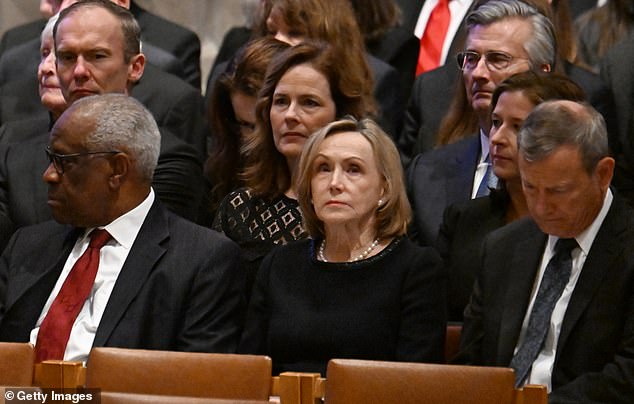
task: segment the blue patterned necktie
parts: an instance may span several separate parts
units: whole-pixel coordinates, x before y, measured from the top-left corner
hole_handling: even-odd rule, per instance
[[[572,267],[571,251],[578,246],[576,239],[559,239],[555,246],[555,251],[546,268],[530,315],[529,322],[524,341],[511,361],[510,366],[515,370],[516,382],[516,387],[520,387],[524,382],[536,358],[543,346],[548,331],[553,310],[569,280]]]

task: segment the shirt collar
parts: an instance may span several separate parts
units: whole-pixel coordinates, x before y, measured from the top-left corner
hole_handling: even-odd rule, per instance
[[[137,206],[116,219],[107,225],[99,228],[105,229],[117,243],[127,249],[130,249],[155,199],[154,191],[151,187],[148,196]],[[83,237],[87,237],[94,228],[87,228]]]
[[[480,129],[480,134],[481,152],[480,163],[481,163],[485,162],[488,157],[489,153],[489,138],[486,134],[484,130]]]
[[[596,236],[610,208],[613,199],[613,195],[610,189],[608,187],[603,203],[602,207],[598,214],[590,225],[578,235],[575,238],[580,248],[586,255],[588,254]],[[555,236],[549,235],[548,240],[548,247],[553,250],[556,242],[559,238]]]

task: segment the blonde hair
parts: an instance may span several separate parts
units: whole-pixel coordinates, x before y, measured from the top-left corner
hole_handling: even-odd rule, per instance
[[[377,238],[384,239],[404,235],[411,217],[411,210],[405,189],[403,172],[398,151],[391,138],[371,119],[356,120],[352,117],[346,117],[325,126],[308,139],[301,156],[297,181],[297,192],[299,204],[302,211],[304,227],[313,238],[324,238],[324,224],[317,216],[312,203],[312,194],[311,183],[314,172],[313,164],[319,152],[320,146],[327,137],[344,132],[353,132],[361,134],[371,145],[384,188],[383,198],[384,203],[377,207],[376,214]]]

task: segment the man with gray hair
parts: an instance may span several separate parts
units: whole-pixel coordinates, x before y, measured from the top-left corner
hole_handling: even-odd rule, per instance
[[[463,109],[471,112],[452,117],[463,125],[468,125],[466,115],[473,116],[477,121],[478,132],[469,134],[464,140],[418,155],[412,162],[408,171],[407,185],[414,215],[410,233],[422,246],[435,243],[445,208],[456,202],[488,194],[490,182],[489,143],[488,139],[491,97],[496,86],[511,75],[529,70],[542,71],[552,71],[556,59],[555,32],[551,21],[534,7],[522,1],[492,0],[478,3],[466,17],[467,31],[465,50],[457,55],[462,75],[463,89],[459,94]],[[444,112],[433,108],[424,110],[416,106],[413,110],[436,116],[439,122]],[[438,91],[426,95],[426,102],[436,103],[436,98],[443,98],[443,94]],[[424,128],[428,120],[421,125],[415,124],[416,132],[422,131],[433,132]],[[436,74],[435,70],[417,77],[417,83],[427,74]],[[411,102],[417,103],[415,93]],[[405,126],[411,124],[406,117]]]
[[[483,246],[480,272],[465,317],[458,362],[477,365],[508,366],[514,369],[518,388],[526,383],[546,385],[550,393],[549,403],[630,402],[634,394],[634,252],[634,211],[610,187],[615,161],[609,156],[606,128],[602,116],[589,105],[559,100],[540,104],[528,117],[519,133],[519,169],[530,217],[510,224],[490,234]]]
[[[46,151],[50,162],[42,177],[48,186],[48,204],[56,221],[22,228],[15,233],[0,260],[0,341],[30,342],[36,346],[36,360],[86,360],[91,348],[101,346],[204,352],[234,352],[238,340],[243,307],[243,279],[238,269],[239,249],[234,243],[214,231],[196,225],[169,212],[156,197],[151,185],[160,149],[160,134],[152,115],[136,99],[120,94],[108,94],[83,98],[74,102],[53,125]]]

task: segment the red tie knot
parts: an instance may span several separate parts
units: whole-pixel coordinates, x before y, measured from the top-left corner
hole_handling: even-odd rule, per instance
[[[103,247],[111,238],[111,236],[106,229],[94,229],[90,235],[90,239],[89,248],[95,248],[99,249]]]

